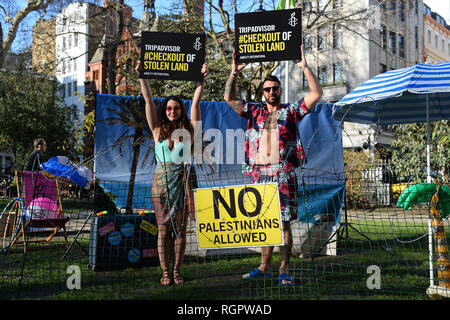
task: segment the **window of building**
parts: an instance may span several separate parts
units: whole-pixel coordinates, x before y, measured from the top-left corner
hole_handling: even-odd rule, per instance
[[[435,48],[438,48],[438,35],[435,35]]]
[[[71,73],[73,71],[71,70],[72,68],[71,69],[72,63],[69,59],[67,62],[67,73]]]
[[[427,33],[427,40],[430,45],[432,42],[431,38],[432,40],[431,30],[428,30]]]
[[[98,70],[94,70],[96,71],[93,71],[93,79],[94,81],[98,80]]]
[[[68,48],[70,49],[72,46],[72,36],[70,33],[68,36]]]
[[[334,64],[333,65],[333,82],[337,83],[338,82],[344,81],[343,66],[343,64],[341,63],[336,63]]]
[[[77,81],[74,81],[73,84],[73,95],[74,93],[74,96],[77,91]]]
[[[419,27],[415,26],[415,48],[418,49],[419,47],[419,39],[418,32],[418,28]]]
[[[343,46],[343,29],[341,25],[335,25],[337,24],[333,25],[333,48],[337,49],[341,49]]]
[[[327,49],[328,45],[327,42],[327,32],[326,27],[321,27],[318,32],[318,36],[317,41],[318,39],[317,48],[319,51]]]
[[[78,33],[75,33],[74,36],[74,47],[78,47],[78,40],[79,36]]]
[[[77,59],[75,59],[77,58],[73,59],[73,71],[76,72],[77,70]]]
[[[405,56],[405,49],[404,36],[400,34],[398,36],[399,55],[400,57],[404,58]]]
[[[445,52],[445,40],[443,39],[441,39],[442,49],[443,52]]]
[[[386,49],[387,47],[387,31],[385,26],[384,25],[380,25],[380,44],[383,49]]]
[[[318,67],[318,79],[320,83],[320,84],[324,84],[328,83],[328,67],[327,65],[323,65]]]
[[[319,0],[318,3],[318,11],[319,13],[324,11],[328,3],[328,0]]]
[[[304,1],[303,4],[303,11],[307,13],[311,12],[312,10],[312,6],[311,1]]]
[[[440,24],[444,26],[446,26],[446,22],[445,22],[444,18],[443,18],[439,15],[436,14],[435,16],[435,20]]]
[[[306,53],[310,53],[312,51],[312,47],[313,43],[311,34],[306,34],[304,38],[304,49]]]
[[[65,98],[66,94],[66,85],[64,84],[62,84],[60,90],[61,90],[61,94],[62,98]]]
[[[72,90],[71,83],[67,83],[67,95],[65,96],[70,97],[72,94]]]
[[[390,52],[393,54],[397,53],[396,52],[396,37],[395,32],[391,32],[390,31],[389,36]]]
[[[403,0],[398,0],[397,3],[397,16],[400,21],[404,21],[405,19],[404,9],[404,5]]]
[[[62,44],[63,50],[66,50],[66,38],[64,35],[62,39]]]
[[[391,10],[395,10],[396,5],[396,1],[394,0],[387,0],[387,9]]]
[[[343,6],[343,0],[333,0],[333,8],[335,9],[344,7]]]
[[[64,59],[62,62],[62,71],[61,69],[62,74],[65,74],[66,72],[66,62]]]
[[[385,73],[387,70],[387,66],[384,64],[380,63],[380,74],[383,73]]]
[[[308,88],[309,86],[307,79],[305,75],[303,75],[302,84],[303,88]]]

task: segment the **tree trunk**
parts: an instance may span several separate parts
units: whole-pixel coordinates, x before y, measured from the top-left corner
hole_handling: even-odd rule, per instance
[[[139,157],[140,151],[140,147],[141,147],[140,143],[136,143],[143,134],[141,129],[135,129],[135,133],[133,141],[133,155],[130,175],[128,192],[127,203],[126,207],[127,213],[133,213],[133,201],[135,181],[136,174]]]
[[[123,10],[124,0],[119,0],[115,8],[111,9],[115,11],[110,14],[112,15],[109,22],[113,31],[112,36],[108,39],[106,44],[107,48],[107,86],[109,94],[116,94],[116,86],[117,64],[116,57],[117,49],[122,40],[122,36],[124,31],[124,17]],[[112,30],[107,27],[105,31],[109,32]]]
[[[11,24],[9,28],[5,38],[3,38],[3,31],[0,25],[0,68],[3,67],[7,53],[10,51],[12,44],[17,34],[17,32],[21,23],[28,15],[30,13],[34,11],[44,10],[55,0],[28,0],[27,5],[18,12],[11,20]],[[4,8],[0,6],[1,10]]]

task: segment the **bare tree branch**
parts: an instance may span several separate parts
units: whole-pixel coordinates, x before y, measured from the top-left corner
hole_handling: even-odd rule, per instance
[[[2,67],[4,63],[6,55],[10,50],[13,42],[16,37],[19,27],[21,23],[31,12],[43,10],[45,11],[47,8],[54,0],[28,0],[26,6],[21,9],[11,20],[9,29],[4,40],[3,41],[3,32],[0,26],[0,33],[2,37],[0,37],[0,67]],[[5,8],[1,7],[5,12],[6,14]]]

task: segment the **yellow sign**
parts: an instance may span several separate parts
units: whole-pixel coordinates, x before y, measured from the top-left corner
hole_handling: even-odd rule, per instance
[[[145,220],[142,220],[141,225],[140,223],[140,228],[150,233],[155,236],[157,234],[158,230],[158,228],[154,225]]]
[[[261,184],[232,186],[213,188],[200,188],[194,190],[194,196],[197,226],[198,244],[200,249],[229,248],[243,247],[274,246],[283,245],[282,227],[278,189],[276,182],[267,184]]]

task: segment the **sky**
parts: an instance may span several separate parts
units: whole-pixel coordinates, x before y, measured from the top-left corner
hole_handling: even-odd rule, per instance
[[[15,41],[13,43],[12,52],[19,52],[31,45],[32,27],[41,16],[35,12],[29,15],[21,24]],[[183,1],[180,0],[155,0],[155,10],[157,15],[169,12],[172,4]],[[125,3],[133,8],[133,16],[141,19],[144,6],[144,0],[126,0]],[[13,14],[22,8],[26,5],[27,0],[7,0],[4,2],[6,5],[6,9],[11,11]],[[3,38],[5,38],[9,25],[4,23],[4,14],[2,10],[0,10],[0,18],[3,29]],[[93,0],[88,2],[94,2],[103,6],[104,0]],[[48,14],[43,18],[47,18],[55,16],[55,14],[50,15]]]
[[[39,16],[36,12],[28,16],[26,20],[22,23],[16,39],[13,44],[12,51],[17,53],[32,45],[31,44],[32,28]],[[423,0],[430,7],[432,11],[439,13],[442,17],[446,19],[448,25],[450,23],[450,0]],[[157,15],[169,12],[173,3],[182,3],[182,0],[155,0],[155,9]],[[126,0],[125,2],[133,8],[134,16],[141,19],[144,2],[144,0]],[[27,0],[6,0],[1,3],[11,4],[6,6],[7,10],[16,11],[23,7]],[[5,25],[4,20],[4,15],[2,10],[0,10],[0,21],[2,24],[4,37],[6,37],[8,25]],[[277,0],[265,0],[264,8],[268,9],[270,5],[277,2]],[[239,0],[240,3],[251,2],[247,0]],[[100,3],[103,4],[103,0],[96,0]],[[257,8],[254,8],[249,10],[252,11]]]
[[[442,16],[446,20],[447,24],[450,24],[450,0],[424,0],[424,3],[428,5],[431,9],[433,11],[437,13]]]
[[[21,24],[16,39],[13,43],[12,52],[19,52],[31,45],[32,28],[35,23],[41,16],[35,12],[29,15]],[[178,2],[183,2],[180,0],[156,0],[155,10],[157,15],[167,13],[170,9],[172,4]],[[144,0],[127,0],[124,2],[133,8],[133,15],[137,18],[141,18],[144,5]],[[7,0],[3,2],[6,4],[6,9],[12,11],[11,15],[18,11],[26,5],[27,0]],[[4,14],[2,10],[0,10],[0,18],[2,25],[4,39],[6,36],[8,25],[4,23]],[[94,2],[103,6],[104,0],[93,0],[88,2]],[[53,17],[55,14],[50,15],[48,13],[44,18]]]
[[[31,46],[32,28],[36,21],[40,17],[38,13],[32,13],[25,19],[21,25],[15,41],[13,43],[12,51],[15,53],[22,51]],[[166,14],[173,12],[172,8],[176,5],[181,8],[184,0],[155,0],[155,10],[157,15]],[[6,9],[11,12],[11,16],[25,6],[27,0],[0,0],[0,6],[5,5]],[[259,7],[259,0],[237,0],[238,10],[243,12],[254,11]],[[140,19],[141,18],[144,5],[144,0],[125,0],[126,4],[132,7],[133,11],[133,16]],[[4,38],[6,37],[8,25],[4,23],[4,12],[0,9],[0,21],[2,25]],[[274,6],[278,0],[264,0],[264,8],[268,10],[269,8]],[[103,6],[104,0],[90,0],[87,2],[93,2]],[[256,3],[257,7],[251,5],[252,3]],[[49,18],[48,14],[43,18]],[[231,2],[229,1],[224,1],[224,3]],[[74,3],[76,0],[72,0]]]

